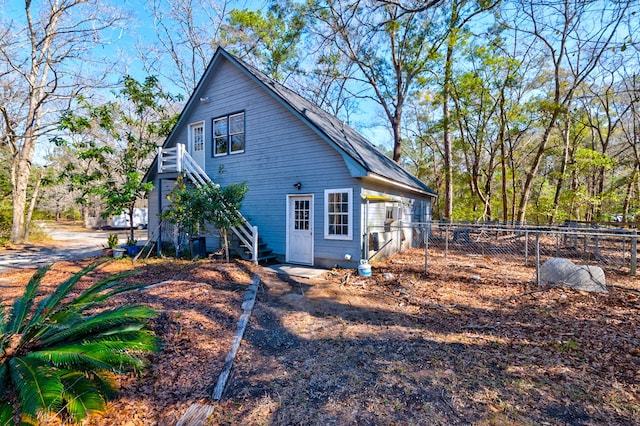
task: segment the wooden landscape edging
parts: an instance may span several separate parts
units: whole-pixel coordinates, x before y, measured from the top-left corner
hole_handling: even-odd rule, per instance
[[[251,285],[246,290],[241,307],[243,311],[239,319],[231,350],[230,350],[225,359],[224,367],[218,379],[211,398],[215,400],[220,400],[237,353],[252,311],[255,301],[260,280],[260,275],[254,275]],[[195,403],[190,406],[182,417],[176,424],[176,426],[199,426],[203,425],[207,418],[212,414],[214,407],[210,405],[198,403]]]
[[[226,356],[223,370],[219,377],[218,381],[213,392],[212,397],[215,401],[221,399],[224,388],[242,339],[245,330],[254,305],[260,280],[260,275],[254,275],[252,284],[247,289],[244,296],[242,306],[243,312],[237,324],[238,325],[233,342],[232,348]]]

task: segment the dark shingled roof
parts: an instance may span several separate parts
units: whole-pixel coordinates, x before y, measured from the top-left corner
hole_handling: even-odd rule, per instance
[[[340,120],[288,88],[272,79],[260,71],[232,55],[220,47],[213,59],[220,54],[238,66],[243,68],[266,88],[288,105],[313,127],[342,150],[366,171],[373,174],[430,194],[436,197],[437,193],[383,153],[363,136]]]

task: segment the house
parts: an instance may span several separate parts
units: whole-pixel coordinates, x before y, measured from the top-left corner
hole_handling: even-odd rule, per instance
[[[249,189],[240,209],[247,222],[235,231],[255,262],[270,253],[281,261],[306,265],[355,267],[361,259],[380,257],[421,243],[431,217],[431,205],[436,193],[386,156],[352,128],[220,47],[214,55],[176,125],[164,143],[146,177],[155,187],[149,198],[149,237],[154,240],[172,241],[166,229],[159,232],[158,211],[168,205],[166,198],[179,174],[184,174],[197,185],[212,181],[223,186],[244,181]],[[207,250],[214,250],[221,244],[214,230],[206,239]]]

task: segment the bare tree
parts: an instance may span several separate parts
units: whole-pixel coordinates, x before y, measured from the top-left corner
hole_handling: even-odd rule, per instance
[[[138,46],[138,54],[142,60],[147,75],[155,75],[174,84],[187,95],[192,93],[220,41],[220,33],[224,22],[231,8],[232,0],[147,0],[153,19],[153,26],[156,37],[153,41],[142,43]]]
[[[633,70],[625,70],[622,81],[619,86],[618,93],[613,107],[621,119],[619,123],[619,135],[622,145],[617,156],[621,162],[627,166],[626,173],[621,177],[625,186],[622,209],[622,221],[626,222],[631,219],[631,210],[634,206],[636,210],[640,210],[640,80],[637,74],[637,68],[632,66]],[[640,220],[636,214],[635,221]],[[640,56],[636,54],[636,59]]]
[[[369,94],[362,96],[376,102],[381,106],[391,127],[393,138],[393,160],[400,161],[402,142],[402,113],[410,90],[415,88],[438,47],[430,38],[433,34],[431,24],[430,16],[422,12],[409,12],[397,5],[373,1],[359,0],[353,1],[330,0],[320,3],[313,13],[317,21],[324,29],[317,31],[342,55],[355,64],[359,72],[353,75],[352,80],[355,86],[364,85],[370,89]]]
[[[0,23],[0,73],[3,89],[0,113],[2,120],[1,142],[9,147],[12,161],[11,168],[11,180],[13,209],[10,239],[15,242],[23,241],[25,234],[25,211],[27,196],[27,188],[36,146],[48,134],[54,130],[61,105],[85,87],[94,86],[97,81],[86,76],[94,76],[99,70],[91,55],[91,49],[108,42],[124,18],[113,6],[103,7],[99,0],[56,0],[34,3],[30,0],[25,0],[22,14],[16,14],[14,19],[5,18]]]
[[[570,107],[577,89],[598,66],[603,56],[612,47],[632,2],[622,1],[611,3],[604,3],[585,0],[575,1],[571,0],[555,1],[521,1],[516,4],[524,19],[516,24],[518,29],[531,35],[535,43],[539,43],[541,56],[547,57],[551,62],[551,66],[553,90],[547,101],[544,113],[544,128],[524,182],[518,206],[517,221],[524,222],[527,207],[539,168],[543,159],[553,130],[557,126],[558,120]],[[599,26],[594,22],[602,22]]]

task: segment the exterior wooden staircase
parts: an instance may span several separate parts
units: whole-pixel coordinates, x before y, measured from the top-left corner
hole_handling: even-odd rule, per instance
[[[233,234],[230,239],[230,250],[243,259],[248,260],[252,260],[252,252],[251,247],[246,246],[246,244],[239,239]],[[267,244],[259,236],[258,243],[258,252],[257,263],[266,264],[273,262],[277,259],[277,255],[274,254],[272,249],[269,249]]]
[[[215,185],[217,188],[219,185],[213,181],[191,156],[187,151],[184,144],[178,144],[172,148],[164,148],[160,147],[158,150],[158,173],[177,173],[185,175],[197,187],[201,187],[205,185]],[[230,228],[233,236],[230,243],[232,249],[237,245],[236,253],[244,259],[251,260],[255,265],[262,261],[266,261],[276,257],[272,253],[260,239],[258,233],[258,227],[250,224],[247,219],[238,212],[243,221],[240,224]]]

